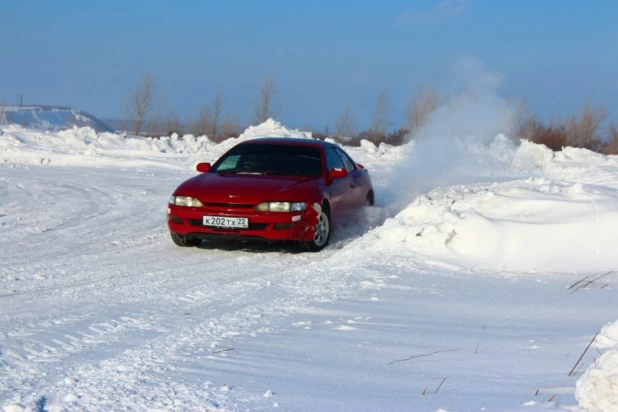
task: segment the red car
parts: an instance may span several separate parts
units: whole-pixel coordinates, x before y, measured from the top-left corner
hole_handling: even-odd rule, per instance
[[[213,164],[199,163],[196,168],[201,174],[186,181],[175,190],[169,201],[168,224],[172,239],[178,246],[196,246],[204,239],[218,238],[247,239],[259,239],[271,241],[299,241],[313,251],[319,251],[329,243],[332,223],[346,210],[374,204],[374,193],[368,172],[362,165],[355,163],[349,155],[336,145],[318,140],[287,138],[260,138],[240,143],[231,149]]]

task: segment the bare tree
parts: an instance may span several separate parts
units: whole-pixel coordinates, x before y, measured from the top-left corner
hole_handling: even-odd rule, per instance
[[[413,96],[411,101],[408,105],[407,110],[407,127],[409,131],[409,136],[412,137],[424,126],[425,126],[432,113],[437,109],[440,103],[440,97],[437,91],[429,89],[422,83],[417,89]]]
[[[134,126],[134,134],[138,136],[144,123],[148,119],[156,105],[157,85],[153,75],[149,72],[143,74],[140,84],[134,89],[129,92],[127,104],[127,110],[128,114],[131,119]]]
[[[335,125],[336,131],[336,136],[341,137],[350,137],[354,132],[354,125],[355,119],[353,115],[350,110],[350,106],[348,105],[340,116]]]
[[[274,118],[279,116],[282,109],[282,105],[276,101],[276,88],[273,80],[271,76],[267,75],[263,80],[262,84],[254,103],[252,121],[253,124],[259,124],[264,122],[269,118]]]
[[[221,128],[221,135],[222,139],[233,137],[239,137],[240,128],[237,120],[237,116],[227,114]]]
[[[208,135],[210,132],[212,127],[210,123],[210,120],[212,116],[211,110],[209,105],[204,105],[200,110],[196,118],[194,128],[194,134],[197,136],[201,136]],[[208,136],[211,138],[213,136]]]
[[[165,107],[165,98],[164,93],[160,92],[156,99],[156,103],[153,110],[150,120],[147,124],[147,126],[143,126],[142,133],[148,132],[163,135],[161,134],[166,134],[166,116],[164,115]]]
[[[587,148],[593,150],[598,148],[596,146],[601,140],[598,134],[602,124],[607,118],[607,111],[603,106],[595,107],[586,104],[584,107],[580,116],[572,115],[567,118],[565,126],[567,135],[566,142],[568,146]]]
[[[168,136],[174,133],[176,133],[181,136],[183,132],[183,128],[181,123],[180,118],[174,109],[170,109],[166,117],[165,122],[165,128],[164,133]]]
[[[224,113],[224,100],[222,91],[218,91],[213,99],[212,106],[207,104],[203,106],[197,116],[195,124],[194,131],[197,136],[206,135],[211,140],[216,141],[221,135],[223,131],[222,128],[223,128],[222,124],[224,121],[223,117]]]
[[[608,141],[605,147],[603,152],[608,155],[614,155],[618,154],[618,127],[615,123],[611,123],[608,128]]]
[[[383,137],[385,136],[390,125],[390,120],[389,113],[390,109],[388,103],[386,99],[386,92],[382,91],[379,96],[376,105],[374,112],[374,116],[371,125],[370,129],[370,133],[375,137]]]
[[[193,131],[195,127],[194,126],[194,120],[191,112],[188,108],[185,115],[184,130],[187,134],[188,133]]]
[[[561,151],[566,145],[566,138],[567,134],[565,125],[556,119],[552,119],[549,124],[545,124],[538,119],[535,115],[527,115],[524,121],[522,121],[519,127],[518,136],[538,144],[544,145],[554,151]]]
[[[209,136],[214,140],[217,139],[221,131],[221,124],[223,120],[224,105],[223,94],[221,91],[217,91],[213,100],[212,107],[210,123],[211,128]]]
[[[3,124],[8,123],[5,117],[5,105],[3,101],[0,101],[0,124]]]
[[[534,141],[534,136],[536,136],[543,127],[543,126],[539,120],[535,115],[531,114],[527,114],[521,118],[519,122],[516,136],[530,141]]]

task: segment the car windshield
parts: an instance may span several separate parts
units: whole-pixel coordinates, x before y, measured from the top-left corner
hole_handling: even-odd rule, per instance
[[[276,144],[243,144],[237,146],[216,162],[213,167],[212,172],[225,173],[267,175],[296,176],[319,177],[321,173],[321,157],[320,150],[314,147]]]

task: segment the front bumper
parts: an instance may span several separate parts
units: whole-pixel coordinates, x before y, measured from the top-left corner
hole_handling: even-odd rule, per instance
[[[313,237],[313,227],[307,224],[306,212],[279,213],[275,212],[256,212],[252,210],[219,210],[207,208],[194,208],[169,205],[167,220],[170,231],[182,235],[196,237],[201,239],[222,238],[240,239],[244,240],[253,239],[260,239],[272,241],[310,241]],[[203,215],[227,217],[244,217],[249,219],[249,229],[244,229],[207,227],[203,225]]]

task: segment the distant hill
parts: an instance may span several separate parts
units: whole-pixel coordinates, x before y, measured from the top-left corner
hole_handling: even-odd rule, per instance
[[[69,129],[75,126],[80,127],[90,127],[98,132],[114,132],[114,129],[101,120],[90,114],[82,110],[61,106],[30,105],[24,106],[10,106],[3,106],[4,118],[0,119],[0,123],[15,124],[37,129],[55,131]]]

